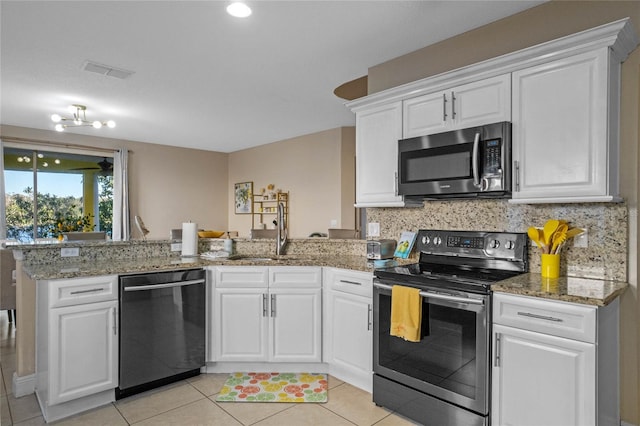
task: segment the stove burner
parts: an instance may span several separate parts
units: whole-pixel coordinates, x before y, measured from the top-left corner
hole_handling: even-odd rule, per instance
[[[419,230],[418,235],[418,248],[421,252],[419,262],[414,264],[377,269],[373,272],[376,277],[401,284],[405,283],[415,286],[446,287],[475,292],[488,292],[491,284],[528,271],[526,234],[518,233],[493,233],[469,231],[447,231]],[[457,241],[462,238],[472,238],[478,243],[472,248],[456,245],[444,245],[436,247],[429,243],[435,236],[444,241]],[[479,243],[484,241],[484,247]],[[496,241],[502,242],[496,245]]]

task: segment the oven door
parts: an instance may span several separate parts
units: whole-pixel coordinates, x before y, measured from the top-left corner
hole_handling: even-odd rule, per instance
[[[420,342],[410,342],[390,335],[391,301],[391,288],[393,284],[406,285],[401,282],[389,282],[375,278],[374,286],[374,373],[393,381],[485,416],[489,413],[489,333],[488,314],[490,310],[490,296],[453,291],[440,288],[421,288],[423,316],[423,336]]]

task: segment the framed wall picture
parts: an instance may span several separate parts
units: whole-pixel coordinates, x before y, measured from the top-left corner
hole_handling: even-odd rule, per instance
[[[234,188],[235,208],[235,214],[248,214],[252,213],[252,204],[253,182],[245,182],[241,183],[236,183]]]

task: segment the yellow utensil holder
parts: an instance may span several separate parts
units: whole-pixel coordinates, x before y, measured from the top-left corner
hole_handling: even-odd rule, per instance
[[[560,270],[560,254],[541,254],[541,273],[542,277],[549,278],[558,278]]]
[[[558,293],[559,289],[559,282],[558,278],[554,278],[542,277],[541,288],[542,291],[549,293]]]

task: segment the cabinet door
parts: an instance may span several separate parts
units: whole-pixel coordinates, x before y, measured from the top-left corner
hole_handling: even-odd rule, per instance
[[[459,129],[504,121],[510,121],[511,117],[511,74],[504,75],[479,81],[456,87],[450,92],[451,118],[451,130]]]
[[[356,206],[365,207],[404,206],[403,198],[397,195],[397,141],[402,138],[402,107],[401,102],[395,102],[390,104],[356,112]]]
[[[513,158],[516,163],[514,180],[516,187],[513,196],[514,200],[526,200],[544,202],[579,201],[611,201],[608,184],[617,185],[609,181],[608,161],[617,162],[617,153],[612,153],[615,157],[609,158],[608,119],[608,50],[604,49],[559,60],[513,73]]]
[[[331,331],[327,335],[329,340],[326,344],[327,362],[331,365],[332,374],[368,391],[372,390],[372,359],[373,347],[372,324],[372,300],[369,298],[336,291],[329,291],[327,324]]]
[[[117,313],[118,305],[117,300],[51,309],[49,337],[50,357],[49,405],[53,405],[103,391],[116,388],[118,384],[117,376],[118,372],[117,362],[118,358]]]
[[[459,86],[403,101],[403,138],[407,138],[438,133],[446,131],[510,120],[511,116],[511,78],[510,73],[495,77]]]
[[[403,101],[403,138],[408,138],[438,133],[445,131],[448,127],[450,118],[450,108],[448,108],[449,99],[446,92],[437,92],[413,98]]]
[[[587,343],[494,324],[494,353],[492,405],[492,425],[551,426],[583,426],[596,424],[596,389],[595,344]]]
[[[266,289],[238,288],[214,288],[214,299],[212,316],[213,320],[213,337],[214,341],[212,345],[213,361],[267,361],[268,339],[268,293]]]
[[[270,290],[270,329],[271,339],[270,361],[283,362],[321,362],[321,354],[322,330],[321,323],[321,288],[312,289],[308,288],[278,288]]]

